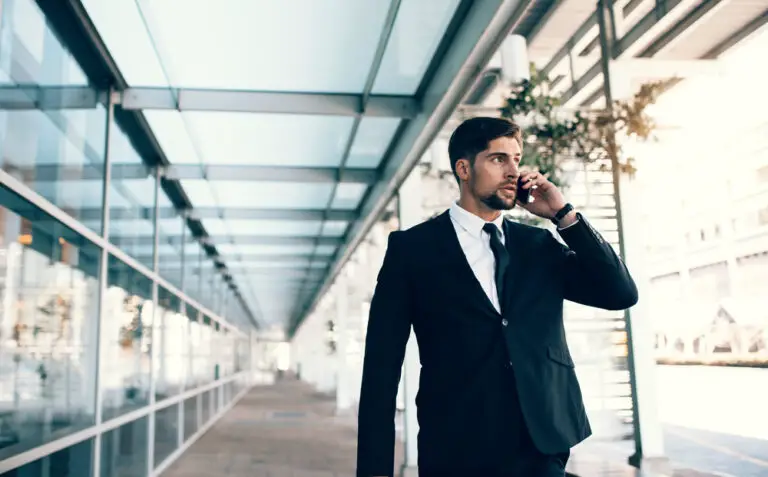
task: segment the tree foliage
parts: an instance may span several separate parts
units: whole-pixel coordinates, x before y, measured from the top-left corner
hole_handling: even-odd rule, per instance
[[[615,157],[622,173],[631,174],[635,173],[634,158],[624,156],[620,144],[613,139],[618,136],[634,137],[644,141],[651,138],[656,126],[646,111],[649,105],[654,104],[660,95],[676,83],[677,79],[666,79],[643,84],[632,98],[614,101],[612,108],[586,109],[567,111],[560,108],[560,98],[549,94],[552,83],[548,77],[531,65],[530,79],[510,86],[510,91],[500,112],[502,116],[521,124],[525,146],[523,165],[537,169],[558,186],[563,186],[562,167],[564,161],[575,158],[587,162],[593,162]]]

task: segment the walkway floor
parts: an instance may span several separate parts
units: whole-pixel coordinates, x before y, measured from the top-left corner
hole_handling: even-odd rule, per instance
[[[296,381],[281,381],[274,385],[256,387],[247,394],[204,435],[196,442],[164,473],[162,477],[209,477],[213,476],[244,477],[353,477],[355,473],[356,447],[356,420],[354,416],[335,416],[334,411],[334,397],[317,393],[307,384]],[[567,470],[580,477],[628,477],[645,476],[622,462],[624,458],[607,456],[605,452],[591,447],[575,448]],[[690,470],[676,469],[672,477],[711,477],[710,475]],[[397,446],[396,470],[402,461],[402,446]]]
[[[352,416],[334,416],[335,398],[314,392],[309,385],[296,381],[281,381],[274,385],[256,387],[247,394],[204,435],[196,442],[164,473],[162,477],[209,477],[213,476],[244,477],[351,477],[355,476],[356,450],[356,418]]]

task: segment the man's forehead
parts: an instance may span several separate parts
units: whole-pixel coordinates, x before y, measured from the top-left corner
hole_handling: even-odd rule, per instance
[[[501,137],[491,141],[485,152],[489,155],[495,154],[514,155],[521,153],[521,149],[520,145],[516,139],[507,137]]]

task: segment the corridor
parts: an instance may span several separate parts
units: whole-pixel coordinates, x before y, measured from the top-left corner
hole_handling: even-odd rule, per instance
[[[213,476],[256,477],[354,477],[356,454],[356,419],[354,415],[335,416],[335,397],[317,393],[308,385],[301,381],[278,381],[274,386],[257,386],[248,393],[164,473],[163,477],[208,477]],[[397,464],[402,461],[401,446],[398,445]]]
[[[162,476],[169,477],[353,477],[355,473],[356,449],[356,417],[352,414],[341,416],[335,414],[335,399],[333,395],[318,393],[308,383],[287,379],[272,385],[256,386],[249,392],[178,459]],[[637,470],[619,463],[622,459],[600,444],[587,444],[573,454],[569,462],[570,476],[597,477],[635,477],[640,475]],[[676,468],[673,477],[713,477],[709,474],[688,469]],[[403,447],[400,443],[396,448],[396,469],[400,469],[403,459]]]

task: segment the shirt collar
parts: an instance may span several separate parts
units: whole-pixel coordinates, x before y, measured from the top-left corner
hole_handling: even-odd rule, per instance
[[[451,204],[449,213],[452,219],[456,221],[456,223],[476,238],[483,238],[483,226],[485,225],[486,221],[474,214],[464,209],[455,202]],[[502,240],[504,239],[504,232],[503,225],[504,217],[501,213],[493,222],[500,231]]]

